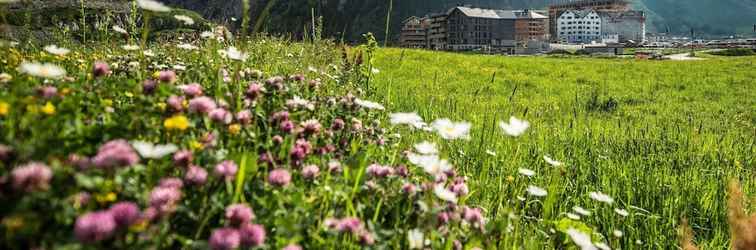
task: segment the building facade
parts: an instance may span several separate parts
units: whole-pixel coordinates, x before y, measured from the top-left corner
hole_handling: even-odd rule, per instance
[[[513,53],[517,45],[532,40],[544,40],[548,38],[548,18],[534,11],[526,10],[499,10],[464,7],[457,7],[450,10],[447,15],[447,50],[486,50]]]
[[[646,17],[644,11],[626,11],[622,12],[600,12],[598,13],[601,18],[601,25],[602,35],[608,36],[612,35],[617,36],[617,40],[622,43],[631,42],[641,43],[646,41],[646,24],[645,26]]]
[[[413,16],[408,18],[403,21],[402,29],[400,35],[400,46],[407,48],[428,48],[428,33],[430,25],[430,20],[427,18],[421,18]]]
[[[591,9],[600,12],[618,12],[629,11],[631,8],[628,0],[560,0],[558,3],[550,5],[548,13],[549,23],[549,33],[552,41],[559,41],[558,27],[557,23],[558,19],[564,12],[572,10],[582,10]]]
[[[428,39],[428,44],[427,48],[435,50],[445,50],[447,46],[447,17],[446,13],[435,13],[428,16],[430,20],[429,22]]]
[[[557,20],[557,36],[559,42],[577,44],[588,44],[601,42],[601,33],[602,21],[599,15],[596,11],[588,9],[589,10],[569,10],[562,13]]]

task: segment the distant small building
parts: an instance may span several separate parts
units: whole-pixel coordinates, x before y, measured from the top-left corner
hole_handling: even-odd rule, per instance
[[[587,10],[570,10],[566,11],[560,15],[557,21],[557,30],[558,40],[561,42],[578,44],[582,43],[587,44],[594,42],[600,42],[601,38],[601,19],[598,13],[593,10],[589,9]]]
[[[449,10],[447,17],[447,50],[482,50],[515,53],[515,47],[528,43],[527,41],[548,39],[548,17],[531,10],[502,10],[473,8],[460,6]]]
[[[646,24],[645,26],[646,17],[644,11],[624,11],[620,12],[600,12],[598,13],[601,19],[601,26],[602,34],[607,35],[618,35],[618,41],[623,43],[625,42],[632,41],[640,43],[646,41]]]
[[[428,48],[428,32],[430,25],[430,20],[427,18],[421,18],[413,16],[408,18],[403,21],[402,29],[400,35],[400,46],[407,48]]]

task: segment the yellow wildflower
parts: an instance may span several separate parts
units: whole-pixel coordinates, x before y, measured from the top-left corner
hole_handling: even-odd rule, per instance
[[[63,88],[61,92],[61,96],[62,95],[64,96],[69,94],[71,93],[71,89],[69,88]]]
[[[510,182],[514,181],[514,177],[510,175],[506,177],[506,179],[509,183]]]
[[[201,150],[204,146],[203,144],[195,140],[195,141],[190,142],[190,147],[195,150]]]
[[[5,116],[9,113],[10,107],[11,106],[7,103],[2,101],[0,101],[0,116]]]
[[[157,104],[157,106],[161,111],[165,111],[167,107],[167,105],[168,104],[164,103],[161,102]]]
[[[228,128],[230,134],[235,135],[239,133],[241,129],[241,126],[238,124],[231,124]]]
[[[95,199],[101,204],[113,202],[117,200],[117,196],[114,192],[110,192],[105,194],[100,194],[96,195]]]
[[[41,110],[44,114],[51,115],[55,114],[56,110],[55,106],[50,102],[47,102],[41,109]]]
[[[24,225],[24,218],[20,216],[14,216],[9,216],[3,219],[2,218],[2,223],[6,230],[10,231],[14,231],[19,229],[23,227]]]
[[[164,123],[165,128],[169,129],[170,130],[186,130],[189,126],[189,122],[188,118],[182,115],[177,115],[172,117],[165,120]]]

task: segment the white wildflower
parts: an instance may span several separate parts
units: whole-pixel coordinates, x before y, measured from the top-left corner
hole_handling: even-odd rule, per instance
[[[153,57],[156,55],[150,50],[145,50],[144,52],[143,50],[143,55],[149,57]]]
[[[188,43],[183,43],[176,46],[176,47],[181,49],[190,50],[194,50],[198,49],[198,47]]]
[[[115,26],[112,26],[112,28],[115,32],[123,34],[128,34],[127,30],[126,30],[123,28],[117,25],[113,25]]]
[[[597,250],[597,249],[593,244],[589,235],[573,228],[567,229],[567,233],[571,240],[582,250]]]
[[[29,75],[39,77],[51,79],[57,79],[62,77],[66,75],[66,71],[59,66],[53,64],[45,63],[38,63],[34,62],[30,63],[28,62],[24,62],[19,65],[18,71]]]
[[[192,25],[196,22],[190,17],[185,15],[174,15],[174,18],[177,20],[182,22],[186,25]]]
[[[421,128],[425,126],[426,125],[423,121],[422,117],[421,117],[416,113],[393,113],[389,115],[390,117],[390,123],[393,125],[400,125],[404,124],[412,126],[416,128]]]
[[[614,201],[615,200],[611,197],[603,193],[599,192],[590,192],[589,195],[590,198],[597,201],[602,202],[609,204],[612,204]]]
[[[438,154],[438,151],[435,144],[427,141],[422,142],[414,145],[414,149],[420,154],[427,155]]]
[[[233,60],[242,61],[246,61],[248,57],[248,54],[242,52],[235,47],[231,46],[225,51],[226,57]]]
[[[384,106],[378,103],[370,101],[364,100],[357,98],[354,101],[354,103],[364,108],[369,109],[384,110],[385,108]]]
[[[614,230],[613,233],[614,236],[618,238],[620,238],[624,236],[624,232],[619,230]]]
[[[6,73],[0,73],[0,83],[6,83],[10,82],[13,78],[10,74]]]
[[[590,216],[591,214],[591,212],[579,206],[576,206],[571,209],[578,214],[585,216]]]
[[[424,171],[432,176],[438,176],[450,171],[453,167],[447,160],[439,158],[439,155],[420,155],[412,153],[408,155],[409,161],[414,164],[420,166]]]
[[[139,50],[140,48],[139,46],[135,45],[124,45],[122,46],[121,47],[121,48],[128,51],[132,51]]]
[[[627,210],[623,209],[615,208],[614,211],[621,216],[626,217],[630,214],[629,213]]]
[[[157,12],[168,12],[172,9],[166,6],[162,3],[157,1],[151,0],[137,0],[137,3],[140,8],[150,11]]]
[[[543,156],[544,161],[545,161],[550,165],[555,166],[553,167],[558,167],[563,165],[563,162],[557,161],[553,159],[546,155]]]
[[[133,141],[131,143],[135,150],[141,155],[145,158],[158,159],[175,152],[179,149],[175,144],[156,145],[148,142],[140,141]]]
[[[491,156],[495,156],[498,154],[494,151],[490,150],[486,150],[485,153]]]
[[[380,73],[380,70],[377,68],[372,68],[371,72],[374,74],[376,74]]]
[[[447,189],[442,185],[436,185],[434,188],[434,194],[440,199],[448,202],[455,203],[457,202],[457,197],[455,193]]]
[[[523,168],[519,168],[518,171],[519,174],[529,177],[534,176],[536,174],[535,171],[529,169]]]
[[[424,245],[424,235],[422,231],[418,229],[413,229],[408,232],[408,238],[409,248],[412,249],[422,249]]]
[[[433,122],[432,126],[438,133],[441,137],[448,140],[459,139],[469,139],[469,132],[472,124],[465,122],[453,122],[448,119],[440,119]]]
[[[528,185],[527,191],[530,195],[538,197],[542,197],[547,195],[548,194],[546,190],[542,188],[536,186],[530,185],[529,187]]]
[[[71,51],[68,49],[59,47],[56,45],[47,45],[49,46],[45,46],[44,49],[46,52],[54,55],[63,56],[69,53]]]
[[[204,31],[200,33],[200,37],[205,39],[214,38],[215,36],[215,34],[211,31]]]
[[[509,123],[507,123],[502,121],[498,124],[504,131],[507,135],[515,137],[522,135],[528,128],[530,126],[529,122],[523,120],[519,120],[513,116],[511,117],[510,118]]]
[[[575,220],[579,220],[582,218],[578,215],[573,213],[566,213],[566,216],[570,219]]]

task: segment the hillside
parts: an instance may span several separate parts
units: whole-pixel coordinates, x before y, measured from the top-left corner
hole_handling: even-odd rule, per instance
[[[634,0],[637,9],[646,10],[649,14],[648,31],[665,31],[669,29],[674,34],[687,34],[692,27],[699,32],[714,36],[736,34],[752,34],[752,25],[756,23],[756,0],[724,0],[720,1],[700,0],[677,1],[673,0]],[[310,9],[314,9],[317,15],[323,15],[327,34],[339,37],[343,31],[347,39],[358,39],[360,34],[371,31],[381,40],[384,32],[386,14],[389,6],[388,0],[349,0],[331,1],[290,0],[275,2],[265,27],[270,31],[284,31],[301,33],[311,18]],[[400,1],[393,2],[392,26],[393,35],[399,28],[399,22],[409,16],[442,11],[459,4],[470,4],[476,6],[496,8],[531,8],[544,9],[552,0],[426,0]],[[210,18],[218,20],[228,20],[232,16],[241,17],[240,0],[166,0],[166,2],[188,8],[199,12]],[[253,1],[253,16],[257,17],[269,2],[265,0]]]

